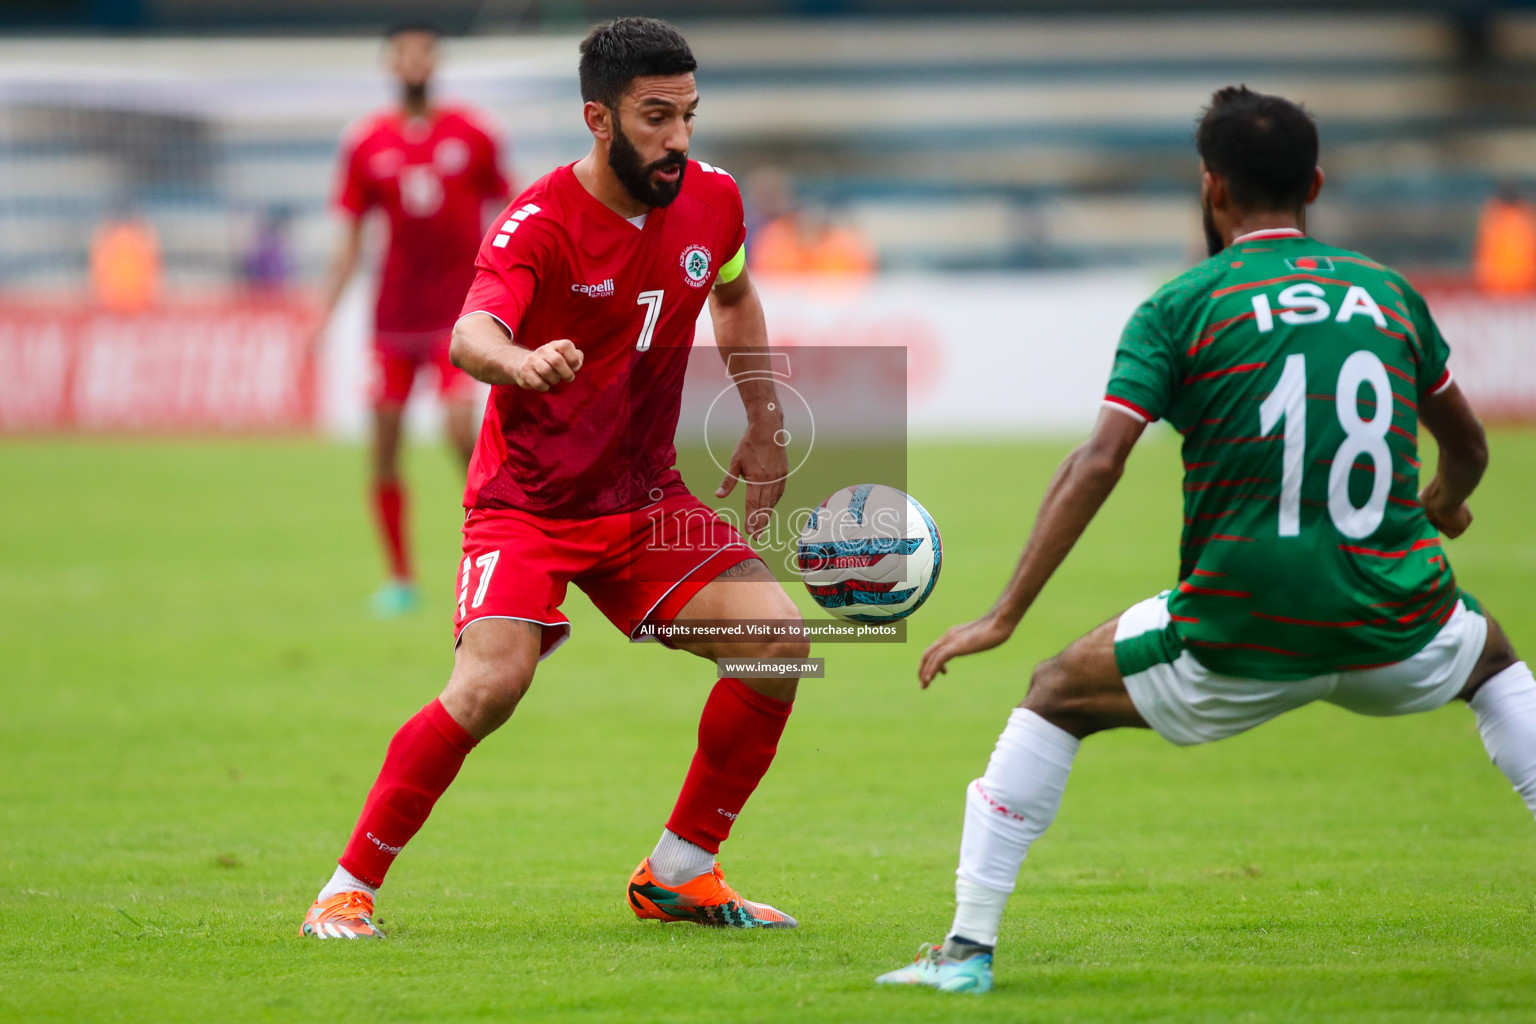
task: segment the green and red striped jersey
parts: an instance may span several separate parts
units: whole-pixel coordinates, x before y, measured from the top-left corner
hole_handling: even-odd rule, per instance
[[[1246,234],[1221,253],[1167,283],[1136,311],[1121,337],[1105,402],[1143,420],[1165,419],[1184,436],[1184,521],[1178,586],[1168,602],[1174,628],[1191,654],[1212,671],[1255,679],[1295,679],[1406,659],[1428,643],[1453,611],[1459,592],[1436,532],[1418,503],[1417,403],[1450,385],[1447,347],[1421,296],[1397,273],[1354,252],[1330,247],[1291,229]]]

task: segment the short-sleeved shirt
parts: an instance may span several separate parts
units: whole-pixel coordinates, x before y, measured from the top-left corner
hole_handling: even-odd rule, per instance
[[[488,231],[477,258],[477,274],[463,305],[463,313],[485,312],[499,319],[520,346],[530,349],[568,338],[584,355],[575,379],[543,392],[494,386],[470,467],[464,501],[466,508],[510,508],[556,518],[588,518],[632,510],[686,490],[677,471],[674,439],[695,323],[722,268],[739,253],[745,238],[742,200],[733,177],[707,163],[688,161],[678,195],[668,206],[651,209],[638,226],[592,197],[569,166],[560,167],[519,195]]]
[[[377,207],[387,215],[389,236],[376,303],[376,329],[383,334],[441,331],[452,326],[474,274],[474,259],[483,233],[485,203],[504,199],[510,188],[500,169],[499,139],[483,118],[465,107],[439,107],[426,117],[412,119],[396,108],[361,118],[347,133],[342,143],[336,206],[356,218]]]
[[[1459,592],[1437,535],[1418,501],[1417,403],[1449,386],[1448,348],[1420,295],[1397,273],[1357,253],[1325,245],[1297,231],[1254,232],[1163,286],[1131,317],[1116,354],[1105,402],[1145,420],[1165,419],[1184,435],[1184,523],[1178,586],[1168,602],[1174,629],[1191,654],[1213,671],[1256,679],[1295,679],[1402,660],[1421,650],[1453,612]]]

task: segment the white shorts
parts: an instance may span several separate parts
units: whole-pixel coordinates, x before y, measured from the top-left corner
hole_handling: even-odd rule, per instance
[[[1132,701],[1145,721],[1161,736],[1177,745],[1193,745],[1226,738],[1255,727],[1287,711],[1321,700],[1357,713],[1374,716],[1394,716],[1433,710],[1446,704],[1462,691],[1485,646],[1488,621],[1460,600],[1449,620],[1431,642],[1407,660],[1376,668],[1340,672],[1301,680],[1267,681],[1226,676],[1206,669],[1185,649],[1175,657],[1123,678]],[[1115,635],[1117,645],[1152,632],[1162,632],[1171,622],[1167,608],[1168,591],[1131,607],[1119,619]]]

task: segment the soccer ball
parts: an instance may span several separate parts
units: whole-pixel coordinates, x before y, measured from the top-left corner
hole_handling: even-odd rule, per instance
[[[917,610],[931,593],[941,567],[941,538],[933,519],[917,501],[894,487],[877,484],[862,484],[840,489],[816,507],[801,534],[796,564],[812,597],[818,605],[840,619],[864,622],[887,622],[905,618]]]

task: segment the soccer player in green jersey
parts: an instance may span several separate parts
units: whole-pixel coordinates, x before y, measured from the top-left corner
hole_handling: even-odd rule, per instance
[[[1497,624],[1457,584],[1440,541],[1462,534],[1473,520],[1466,503],[1488,463],[1484,430],[1447,369],[1448,349],[1422,299],[1403,277],[1374,261],[1307,236],[1304,213],[1323,185],[1315,124],[1303,109],[1284,99],[1232,86],[1216,93],[1197,130],[1204,222],[1212,257],[1166,284],[1135,312],[1120,341],[1102,410],[1091,438],[1066,458],[1049,486],[1016,571],[990,613],[947,631],[923,656],[918,677],[925,688],[955,658],[1004,643],[1119,480],[1126,458],[1149,422],[1166,418],[1183,436],[1185,510],[1178,584],[1092,631],[1035,669],[1024,703],[1012,713],[982,777],[969,784],[956,887],[957,911],[946,941],[878,980],[966,992],[988,990],[998,923],[1028,848],[1052,822],[1082,738],[1117,726],[1151,728],[1176,745],[1227,738],[1315,700],[1380,717],[1432,710],[1456,699],[1469,702],[1491,759],[1536,813],[1536,682]],[[1418,492],[1417,427],[1421,420],[1440,445],[1436,475]]]

